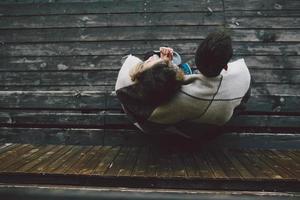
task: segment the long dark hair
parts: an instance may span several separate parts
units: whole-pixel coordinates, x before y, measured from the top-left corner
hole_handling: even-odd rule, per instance
[[[143,98],[146,103],[152,104],[159,105],[165,102],[170,99],[181,86],[183,81],[178,77],[178,70],[172,67],[169,67],[168,64],[163,62],[164,63],[158,63],[146,70],[140,73],[135,78],[137,82],[137,87],[139,87],[140,94]]]

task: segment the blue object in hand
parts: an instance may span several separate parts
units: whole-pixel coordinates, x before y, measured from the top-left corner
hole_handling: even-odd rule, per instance
[[[189,75],[193,73],[192,72],[191,67],[187,64],[189,63],[182,63],[184,64],[180,64],[179,66],[183,71],[185,75]]]

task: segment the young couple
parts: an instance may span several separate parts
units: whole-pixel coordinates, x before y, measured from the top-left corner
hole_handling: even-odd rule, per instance
[[[243,58],[234,62],[228,63],[233,54],[230,36],[224,32],[216,32],[208,35],[206,39],[199,45],[195,55],[195,64],[200,73],[187,75],[173,62],[173,49],[165,47],[160,47],[160,56],[154,53],[148,54],[143,61],[135,56],[129,55],[124,62],[119,72],[115,88],[117,96],[121,102],[123,109],[133,123],[145,133],[162,133],[167,132],[176,133],[184,136],[190,138],[218,131],[232,116],[236,108],[248,99],[250,90],[250,74]]]

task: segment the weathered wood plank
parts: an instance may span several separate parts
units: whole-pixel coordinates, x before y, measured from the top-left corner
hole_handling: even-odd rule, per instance
[[[148,165],[146,169],[145,176],[148,177],[155,177],[157,176],[157,172],[159,163],[158,159],[156,157],[158,153],[158,149],[151,145],[147,147],[149,148],[148,155]]]
[[[266,17],[262,16],[255,18],[257,17],[240,17],[236,16],[232,17],[228,16],[227,18],[226,16],[226,22],[230,28],[248,28],[246,29],[253,28],[300,28],[300,21],[299,17]]]
[[[236,11],[226,10],[225,12],[225,16],[228,17],[257,17],[255,18],[264,17],[299,17],[299,10],[263,10],[259,9],[257,10],[234,10]]]
[[[2,159],[7,159],[7,156],[9,156],[9,157],[14,154],[21,148],[23,148],[21,144],[15,144],[8,146],[9,147],[2,149],[5,151],[1,151],[0,157],[0,161]],[[3,154],[3,152],[6,152],[6,154]]]
[[[137,160],[138,155],[141,149],[140,147],[132,146],[129,151],[127,155],[125,160],[124,161],[121,165],[121,167],[118,173],[118,176],[131,176],[135,167]]]
[[[55,145],[49,145],[45,146],[40,146],[37,148],[37,152],[36,150],[32,150],[26,154],[21,155],[22,159],[18,159],[17,162],[10,166],[9,167],[6,171],[13,172],[19,172],[23,171],[24,167],[26,168],[28,164],[31,164],[31,162],[35,162],[34,161],[48,152],[51,151],[54,146]]]
[[[211,155],[217,162],[221,167],[222,171],[223,170],[227,177],[229,177],[233,179],[237,179],[244,178],[238,173],[239,169],[235,168],[235,167],[232,163],[224,154],[223,150],[215,150],[210,152]]]
[[[104,175],[104,173],[112,167],[112,164],[114,160],[118,155],[120,151],[121,147],[119,146],[114,146],[116,147],[111,147],[108,152],[106,152],[104,156],[103,156],[101,160],[93,171],[92,174],[95,175]]]
[[[132,123],[128,119],[126,115],[122,113],[103,112],[97,113],[84,113],[72,111],[73,112],[51,111],[42,111],[38,112],[28,111],[24,112],[18,111],[8,111],[1,114],[0,118],[0,122],[2,125],[19,126],[44,127],[50,127],[57,128],[61,127],[68,128],[103,128],[107,127],[116,126],[133,127]],[[249,129],[257,127],[274,128],[281,128],[285,127],[291,130],[299,128],[299,123],[300,117],[293,115],[276,115],[276,113],[273,115],[266,115],[262,113],[256,113],[258,114],[244,115],[246,114],[240,115],[231,119],[226,126],[228,128],[238,128]],[[60,141],[65,141],[62,137]]]
[[[90,2],[87,3],[83,2],[73,2],[69,3],[63,2],[59,3],[35,4],[2,4],[0,8],[0,13],[4,16],[10,16],[43,15],[57,15],[61,14],[65,15],[72,14],[97,14],[104,13],[108,14],[115,13],[137,13],[160,12],[187,12],[204,11],[208,11],[207,7],[209,7],[214,11],[222,11],[223,9],[221,0],[209,2],[202,0],[201,1],[197,0],[174,1],[170,0],[160,1],[154,0],[148,2],[140,1],[124,0],[122,1],[112,1]]]
[[[52,85],[61,86],[91,86],[89,87],[97,86],[114,85],[117,79],[118,71],[74,71],[70,72],[66,71],[54,72],[40,72],[34,71],[32,72],[4,72],[0,73],[0,85],[3,86],[54,86]],[[266,69],[250,69],[251,74],[253,83],[267,83],[290,84],[300,84],[300,69],[287,69],[289,70],[282,69],[278,70]],[[80,94],[74,96],[80,97]]]
[[[132,176],[139,176],[144,177],[146,176],[146,172],[148,165],[148,161],[150,152],[150,148],[147,146],[144,146],[140,147],[140,150],[137,157],[136,163],[132,172]]]
[[[46,57],[4,57],[0,58],[0,71],[52,71],[85,70],[119,70],[121,67],[121,60],[122,56],[119,55],[115,56],[111,56],[60,56],[54,57],[56,56]],[[297,59],[292,59],[290,63],[297,62]],[[291,60],[287,56],[286,61]]]
[[[124,40],[128,41],[145,40],[171,40],[194,39],[203,39],[211,32],[218,30],[218,26],[176,26],[166,27],[116,27],[94,28],[82,28],[40,29],[34,29],[4,30],[0,30],[0,41],[7,43],[22,43],[26,42],[30,43],[45,42],[65,42],[104,41],[120,41]],[[266,42],[300,42],[299,29],[284,29],[280,30],[264,29],[253,30],[233,29],[231,32],[233,41]]]
[[[43,71],[61,71],[84,70],[119,70],[121,67],[121,56],[117,55],[118,56],[77,56],[39,57],[4,57],[0,58],[0,71]],[[245,59],[246,63],[249,68],[258,69],[295,69],[300,68],[300,56],[275,56],[269,55],[265,56],[245,55],[246,56],[235,57],[231,60],[233,61],[241,57]],[[183,54],[182,56],[183,62],[187,62],[190,66],[195,67],[194,60],[195,55],[187,55]]]
[[[299,1],[295,0],[291,0],[287,1],[283,0],[270,0],[266,1],[254,0],[224,0],[225,10],[295,10],[293,9],[297,10],[300,9],[300,5]]]
[[[249,155],[246,153],[241,153],[244,151],[235,149],[236,150],[231,150],[231,154],[240,161],[240,162],[251,174],[252,175],[257,179],[266,179],[270,178],[270,177],[266,175],[266,174],[262,172],[262,169],[258,167],[256,163],[254,163],[248,159]]]
[[[40,28],[59,28],[86,27],[97,27],[126,26],[154,26],[189,25],[222,25],[224,21],[223,13],[210,14],[202,12],[180,13],[175,12],[173,13],[140,13],[118,14],[92,14],[78,15],[64,15],[62,18],[60,15],[38,16],[32,16],[0,17],[0,29],[15,29]]]
[[[53,148],[48,150],[47,152],[37,158],[36,158],[29,163],[25,165],[18,169],[20,171],[24,172],[28,172],[32,170],[35,167],[46,161],[59,152],[63,147],[62,145],[58,146],[56,146],[52,145]]]
[[[6,157],[2,158],[1,161],[0,169],[1,171],[5,171],[9,170],[9,167],[13,165],[22,159],[25,158],[32,153],[38,151],[38,147],[37,147],[30,145],[23,145],[18,148],[11,151],[7,154],[6,153]]]
[[[224,159],[228,159],[228,161],[232,164],[239,174],[240,174],[242,179],[251,179],[255,177],[250,173],[250,172],[233,154],[227,149],[222,149],[222,154],[224,157]]]
[[[183,160],[181,158],[181,153],[178,153],[178,150],[175,148],[171,148],[171,154],[169,155],[170,157],[171,162],[172,172],[171,176],[174,177],[187,177],[187,174]]]
[[[224,170],[224,166],[220,165],[218,161],[212,152],[208,151],[202,151],[201,153],[201,157],[206,161],[209,167],[215,178],[229,179],[227,178],[229,178],[227,174],[226,174]]]
[[[37,173],[41,173],[45,172],[45,169],[50,165],[54,163],[64,155],[71,150],[72,146],[70,145],[66,146],[62,146],[62,145],[58,147],[58,151],[52,156],[46,159],[39,163],[29,170],[26,172]]]
[[[76,152],[78,153],[72,154],[72,156],[60,165],[59,168],[55,169],[53,172],[58,174],[62,173],[63,174],[67,174],[68,171],[73,168],[77,167],[76,164],[80,163],[86,158],[87,154],[92,148],[91,146],[83,146],[85,147],[81,147],[79,151]]]
[[[262,172],[269,177],[270,177],[275,180],[278,179],[283,179],[283,177],[281,176],[264,162],[262,161],[264,160],[259,159],[259,156],[260,152],[253,150],[247,150],[243,149],[243,150],[246,154],[245,155],[250,162],[254,163],[255,166],[261,169],[261,173]]]
[[[271,150],[266,151],[271,153],[277,158],[274,158],[280,160],[280,165],[285,168],[289,171],[296,175],[296,177],[299,181],[300,179],[300,163],[293,161],[293,159],[286,155],[284,151],[281,151],[272,149],[273,150]]]
[[[0,92],[0,107],[5,108],[16,108],[29,109],[27,108],[36,109],[99,109],[97,110],[106,109],[121,109],[120,105],[116,106],[107,106],[110,105],[115,105],[117,100],[115,95],[111,94],[111,92],[99,91],[90,92],[78,91],[47,91],[43,92],[39,91],[35,92],[13,91],[9,92]],[[108,104],[107,101],[112,102]]]
[[[295,179],[295,176],[288,171],[283,168],[276,163],[276,162],[271,159],[266,155],[265,151],[261,150],[257,150],[254,152],[256,152],[259,159],[263,161],[277,173],[282,177],[286,179]]]
[[[107,146],[116,145],[129,145],[144,146],[150,143],[149,137],[137,130],[120,129],[108,130],[90,129],[77,129],[55,128],[14,128],[0,127],[0,137],[6,142],[17,143],[28,143],[34,141],[35,144],[53,144],[60,145],[59,148],[64,146],[62,145],[103,145]],[[209,145],[213,147],[228,148],[250,148],[269,149],[273,148],[278,149],[299,149],[300,145],[300,132],[290,133],[285,128],[286,132],[269,133],[257,132],[243,132],[237,133],[229,131],[212,141]],[[139,165],[143,166],[143,162],[147,166],[152,165],[151,164],[150,150],[148,150],[145,156],[149,158],[138,158],[136,169],[134,170],[134,174],[145,174],[146,170],[140,169]],[[105,147],[93,159],[99,158],[103,156],[109,147]],[[194,163],[193,166],[195,165],[194,159],[192,155],[185,157],[182,158],[186,164],[186,159],[191,160],[187,163]],[[186,169],[187,173],[197,175],[197,171],[191,172],[187,167]],[[153,138],[153,142],[162,140],[158,136]],[[96,160],[89,162],[95,166],[98,164]],[[107,141],[103,142],[102,139],[104,132]],[[118,141],[109,139],[111,137],[118,137]],[[48,159],[43,159],[38,165],[42,163]],[[234,160],[230,162],[234,164]],[[143,157],[142,153],[139,154]],[[230,154],[228,159],[230,160]],[[188,168],[190,165],[186,165]]]
[[[169,46],[184,54],[194,54],[201,40],[182,40],[178,41],[168,40],[169,41],[164,40],[162,41],[139,41],[131,42],[133,41],[103,42],[82,42],[38,44],[5,44],[0,47],[0,57],[25,56],[73,56],[78,55],[85,56],[92,55],[96,56],[103,55],[118,55],[122,56],[130,54],[140,54],[150,50],[148,49],[156,49],[162,46]],[[248,43],[240,42],[233,42],[234,54],[238,56],[253,55],[261,56],[264,55],[282,55],[286,56],[291,55],[297,56],[300,48],[300,43],[268,43],[246,42]]]
[[[80,152],[82,148],[81,146],[72,146],[72,148],[68,151],[63,154],[63,155],[53,162],[51,163],[49,163],[49,165],[45,167],[43,172],[48,173],[56,173],[56,170],[62,170],[67,167],[68,167],[68,161],[74,156],[78,155]]]
[[[0,108],[7,109],[40,109],[49,110],[53,109],[64,110],[80,110],[88,112],[106,110],[115,110],[120,111],[122,110],[121,105],[114,92],[82,91],[28,91],[10,91],[8,92],[0,92]],[[300,112],[300,96],[288,96],[285,94],[279,95],[253,94],[247,104],[246,111],[276,112]]]

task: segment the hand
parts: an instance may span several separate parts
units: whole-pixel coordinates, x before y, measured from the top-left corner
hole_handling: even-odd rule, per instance
[[[173,50],[172,48],[164,47],[160,47],[160,57],[166,61],[172,61],[173,59]]]

